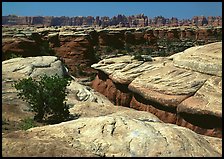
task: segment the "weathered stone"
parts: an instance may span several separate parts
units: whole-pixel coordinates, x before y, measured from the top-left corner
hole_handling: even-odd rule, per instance
[[[222,42],[215,42],[217,43],[213,43],[201,46],[198,46],[187,49],[182,53],[177,56],[174,56],[173,63],[174,61],[174,65],[180,67],[189,69],[203,73],[212,75],[221,76],[222,76]]]
[[[142,74],[147,71],[150,71],[155,70],[159,68],[163,67],[163,62],[161,58],[155,58],[153,62],[146,62],[134,60],[130,63],[120,69],[117,69],[112,72],[109,76],[109,78],[113,80],[113,82],[123,84],[130,84],[134,79]],[[108,68],[111,68],[109,65],[108,66]],[[99,69],[98,67],[97,69]]]
[[[54,47],[53,50],[55,51],[56,55],[60,57],[64,63],[68,66],[69,72],[74,76],[79,76],[77,77],[84,76],[79,72],[83,72],[87,74],[87,76],[89,72],[90,74],[95,71],[89,66],[92,64],[97,61],[96,60],[95,55],[94,56],[93,46],[89,35],[85,36],[67,36],[67,35],[59,38],[60,42],[60,47]]]
[[[106,97],[112,102],[117,105],[121,105],[124,106],[129,107],[130,99],[131,101],[132,94],[128,89],[126,85],[117,84],[115,83],[110,79],[107,77],[109,76],[102,72],[99,72],[97,76],[92,83],[92,88],[93,88],[104,95]]]
[[[180,112],[186,112],[192,114],[207,114],[216,116],[222,118],[222,81],[221,77],[219,77],[211,76],[198,91],[191,97],[185,100],[177,107],[177,111]]]
[[[101,104],[94,102],[78,102],[75,106],[69,109],[70,113],[76,115],[80,117],[94,117],[103,116],[107,115],[114,114],[121,116],[128,117],[134,119],[136,119],[146,121],[151,121],[162,122],[159,118],[152,114],[144,111],[136,111],[136,110],[125,107],[117,106],[112,105],[114,104],[101,103]]]
[[[2,80],[3,86],[2,90],[3,96],[4,101],[9,99],[10,98],[14,99],[15,105],[18,101],[17,100],[16,94],[17,92],[15,88],[13,88],[11,84],[15,81],[19,80],[20,79],[30,77],[34,78],[38,78],[40,76],[45,74],[49,76],[56,74],[57,74],[62,77],[66,74],[66,69],[58,58],[53,56],[45,56],[41,57],[35,57],[19,58],[15,58],[8,60],[2,62]],[[72,80],[71,84],[66,88],[69,92],[69,93],[67,97],[67,101],[70,106],[74,106],[74,104],[78,101],[89,101],[96,102],[102,104],[112,104],[105,97],[100,94],[96,92],[91,88],[80,84],[73,80]]]
[[[105,59],[94,65],[95,69],[99,70],[98,75],[92,84],[93,88],[103,94],[112,102],[117,105],[121,105],[144,111],[148,111],[154,114],[164,122],[168,122],[186,127],[200,134],[218,137],[222,137],[222,127],[221,123],[222,117],[221,95],[222,90],[221,85],[222,81],[219,75],[213,77],[208,73],[202,71],[196,71],[195,68],[182,68],[175,64],[175,59],[182,60],[181,57],[188,53],[190,49],[188,49],[183,52],[178,53],[168,57],[156,57],[150,62],[137,61],[131,58],[125,62],[124,57],[120,57]],[[221,58],[220,54],[214,55],[214,52],[220,53],[221,51],[220,43],[213,43],[213,44],[202,46],[196,51],[201,57],[203,53],[207,56],[203,58],[204,62],[201,66],[206,67],[215,63],[221,64]],[[214,56],[213,63],[209,63],[209,58]],[[207,47],[215,48],[215,51]],[[126,92],[122,96],[120,92]],[[191,50],[195,50],[194,46]]]
[[[102,60],[98,63],[91,65],[92,68],[100,70],[104,72],[109,75],[110,74],[114,72],[116,70],[124,68],[128,63],[131,63],[133,58],[131,56],[127,55],[126,56],[114,57],[115,58],[104,59]]]
[[[37,57],[17,58],[15,58],[8,60],[2,62],[3,67],[2,71],[3,75],[6,74],[12,74],[10,73],[17,74],[21,74],[26,76],[26,77],[30,76],[35,78],[44,74],[51,75],[57,74],[62,77],[65,73],[64,67],[61,62],[57,57],[53,56],[37,56]]]
[[[165,124],[160,122],[148,120],[133,119],[129,117],[118,115],[115,114],[107,115],[108,116],[90,117],[84,117],[79,119],[58,124],[40,127],[32,128],[24,132],[16,132],[6,135],[3,134],[3,156],[55,156],[68,156],[68,154],[72,155],[73,150],[75,151],[79,150],[86,152],[91,155],[98,156],[103,156],[107,157],[112,156],[116,157],[121,156],[132,157],[130,156],[143,157],[156,157],[180,156],[184,157],[197,156],[208,156],[219,157],[222,155],[220,152],[221,139],[217,139],[209,138],[209,140],[203,136],[199,135],[188,129],[171,124]],[[212,145],[208,142],[210,139],[216,145]],[[59,151],[57,145],[60,145]],[[60,154],[58,152],[64,152]]]
[[[94,91],[92,88],[85,86],[84,86],[73,80],[72,80],[70,84],[67,88],[68,92],[68,96],[66,98],[68,106],[69,104],[72,107],[78,103],[80,102],[78,101],[85,102],[95,102],[101,104],[112,105],[112,104],[109,100],[99,93]]]
[[[139,76],[130,83],[129,88],[132,91],[139,94],[145,98],[149,100],[154,101],[163,105],[166,106],[176,107],[177,105],[188,97],[192,95],[203,85],[207,78],[207,76],[196,72],[190,71],[184,69],[180,69],[172,66],[167,66],[159,69],[154,70],[146,72]],[[195,80],[190,80],[193,79]]]

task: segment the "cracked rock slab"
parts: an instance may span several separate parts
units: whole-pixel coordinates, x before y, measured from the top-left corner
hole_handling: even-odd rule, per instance
[[[132,91],[138,94],[139,94],[145,98],[152,101],[157,102],[165,106],[175,107],[181,102],[188,97],[194,94],[205,82],[208,77],[209,76],[199,73],[188,70],[178,68],[171,65],[167,65],[169,66],[159,68],[159,69],[154,70],[145,72],[141,75],[136,78],[129,84],[128,88]]]
[[[157,122],[147,122],[136,119],[133,119],[129,117],[112,114],[111,115],[95,117],[85,117],[70,121],[58,124],[32,128],[24,132],[19,131],[8,134],[3,134],[3,148],[2,152],[3,156],[43,156],[43,154],[47,155],[51,149],[51,156],[67,156],[68,151],[58,154],[57,152],[65,148],[69,149],[71,154],[78,149],[83,152],[88,152],[89,156],[103,156],[110,157],[108,156],[141,157],[171,157],[180,156],[184,157],[197,156],[214,156],[221,157],[220,145],[222,144],[222,140],[215,138],[209,138],[209,140],[203,136],[195,133],[188,129],[174,125]],[[60,148],[56,145],[56,144],[60,144]],[[212,145],[209,141],[216,144]]]
[[[133,58],[131,56],[127,55],[126,56],[114,57],[115,58],[104,59],[102,60],[98,63],[91,65],[92,68],[103,71],[105,73],[108,75],[109,75],[115,71],[116,70],[122,69],[123,68],[128,64],[132,62]]]
[[[158,63],[146,62],[143,63],[143,61],[134,61],[131,63],[126,65],[125,67],[118,70],[115,70],[110,76],[109,74],[109,78],[113,80],[113,82],[123,84],[130,84],[134,79],[142,74],[147,71],[150,71],[155,70],[161,67],[163,67],[163,65],[162,63]]]
[[[217,42],[215,43],[208,44],[206,45],[193,47],[185,50],[184,52],[180,53],[176,56],[174,56],[173,61],[176,66],[193,70],[203,73],[222,77],[222,42]]]
[[[195,94],[195,95],[185,100],[177,107],[177,111],[180,112],[185,112],[193,114],[204,114],[213,115],[222,118],[222,78],[220,77],[213,76],[209,78],[205,83]]]

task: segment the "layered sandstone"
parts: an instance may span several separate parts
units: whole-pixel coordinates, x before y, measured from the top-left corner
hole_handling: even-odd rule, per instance
[[[141,110],[148,111],[156,115],[163,121],[173,123],[190,128],[196,132],[207,135],[221,137],[222,135],[221,126],[222,114],[222,90],[221,85],[222,81],[220,77],[222,72],[221,65],[221,42],[190,48],[182,52],[166,58],[156,57],[151,62],[137,61],[132,56],[124,56],[113,58],[105,59],[91,66],[99,71],[99,74],[93,82],[92,87],[96,90],[105,95],[113,102],[116,104],[117,100],[112,99],[120,99],[126,106]],[[112,92],[125,92],[125,94],[108,93],[109,88],[117,88]],[[211,121],[206,124],[202,121]],[[125,99],[129,99],[125,103]]]
[[[188,129],[171,124],[167,124],[154,120],[149,117],[145,120],[132,118],[129,116],[123,116],[117,112],[109,115],[96,117],[82,117],[78,119],[58,124],[34,128],[29,129],[25,132],[19,131],[6,135],[3,134],[3,156],[47,156],[51,157],[62,156],[89,156],[122,157],[145,157],[180,156],[184,157],[191,156],[211,156],[216,157],[221,156],[221,139],[209,138],[199,135]],[[216,144],[212,146],[208,141]]]
[[[140,157],[162,156],[167,157],[181,156],[185,157],[192,156],[206,156],[217,157],[222,156],[222,149],[221,145],[222,139],[200,135],[188,129],[171,124],[163,123],[159,118],[152,114],[144,111],[139,111],[125,107],[115,106],[104,97],[87,86],[83,86],[76,82],[76,78],[72,77],[73,79],[71,83],[67,88],[69,94],[66,101],[70,108],[70,114],[78,118],[57,124],[37,127],[26,130],[13,131],[9,132],[3,131],[2,136],[2,156],[6,157],[10,157],[14,156],[19,157],[60,157],[64,156],[69,157],[105,157],[109,156]],[[36,78],[44,74],[50,76],[54,74],[58,74],[62,77],[68,74],[62,62],[57,57],[51,56],[41,56],[39,57],[16,58],[2,62],[3,71],[2,78],[3,87],[2,89],[3,97],[2,104],[3,118],[8,118],[9,121],[17,122],[28,116],[29,117],[33,115],[26,103],[16,97],[17,91],[13,88],[12,83],[17,80],[29,77]],[[128,56],[125,60],[120,60],[128,62]]]
[[[128,27],[116,28],[98,29],[91,27],[86,28],[66,26],[60,27],[47,27],[43,28],[31,27],[21,27],[3,27],[3,38],[2,48],[3,53],[2,56],[4,60],[18,56],[26,57],[33,56],[53,55],[59,56],[68,68],[71,74],[77,77],[89,77],[96,73],[90,66],[99,60],[109,56],[122,53],[123,54],[145,54],[155,56],[167,56],[177,52],[183,51],[183,50],[199,43],[203,44],[220,41],[222,33],[221,28],[207,28],[185,27],[165,27],[155,28],[151,27],[137,28],[126,28]],[[176,58],[176,63],[179,61]]]

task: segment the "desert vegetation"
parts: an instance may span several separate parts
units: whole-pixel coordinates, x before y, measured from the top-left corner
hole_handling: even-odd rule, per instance
[[[34,120],[42,122],[43,121],[58,123],[64,121],[66,121],[69,117],[68,105],[66,105],[65,98],[67,94],[66,87],[67,86],[68,86],[70,82],[70,78],[62,78],[57,75],[52,76],[50,77],[46,75],[43,75],[39,81],[31,78],[23,79],[16,82],[12,85],[19,91],[18,93],[18,97],[27,102],[30,106],[31,110],[35,112]]]

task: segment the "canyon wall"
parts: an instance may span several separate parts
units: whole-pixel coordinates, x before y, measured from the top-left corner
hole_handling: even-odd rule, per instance
[[[203,28],[193,27],[176,27],[162,28],[164,27],[156,28],[149,27],[143,28],[119,28],[101,29],[73,27],[65,26],[67,27],[47,27],[43,28],[33,27],[3,27],[2,58],[4,60],[11,58],[20,56],[22,57],[52,55],[60,57],[69,70],[69,73],[76,77],[82,77],[89,82],[94,79],[97,72],[92,68],[90,66],[102,59],[112,56],[116,56],[121,54],[126,55],[133,55],[139,58],[141,55],[154,57],[161,56],[168,56],[186,49],[193,46],[207,44],[213,42],[222,41],[222,28],[218,27],[211,28],[201,27]]]

